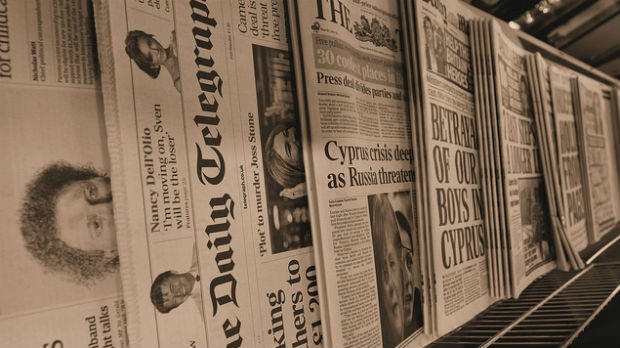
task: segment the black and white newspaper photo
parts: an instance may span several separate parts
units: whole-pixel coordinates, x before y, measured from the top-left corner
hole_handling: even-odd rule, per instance
[[[269,222],[271,249],[273,254],[308,246],[312,243],[308,209],[306,184],[301,143],[301,131],[295,101],[294,78],[290,62],[290,52],[258,45],[253,45],[253,54],[258,108],[259,112],[257,121],[260,125],[261,150],[267,200],[266,205]]]
[[[417,238],[414,218],[412,214],[410,192],[398,192],[389,194],[368,195],[368,203],[374,254],[376,278],[379,297],[380,317],[382,332],[382,341],[383,347],[394,347],[418,329],[423,326],[422,307],[421,278],[419,266],[419,258],[415,256],[419,249],[413,247],[418,244],[411,242]]]

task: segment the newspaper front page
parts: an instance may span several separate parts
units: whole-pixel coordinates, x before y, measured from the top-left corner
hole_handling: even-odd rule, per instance
[[[530,73],[530,88],[536,104],[535,113],[535,117],[539,131],[537,134],[539,141],[541,152],[544,152],[541,157],[546,167],[546,179],[548,179],[548,201],[553,217],[560,216],[561,220],[565,215],[562,197],[559,193],[560,191],[560,175],[557,161],[558,155],[556,137],[556,130],[554,122],[548,65],[539,52],[528,57]]]
[[[538,140],[543,168],[543,177],[548,200],[548,206],[551,222],[556,264],[560,270],[568,270],[571,266],[567,263],[573,257],[578,256],[569,243],[562,222],[564,211],[563,199],[560,188],[560,171],[558,165],[556,141],[556,129],[554,121],[548,67],[547,62],[537,53],[526,56],[526,60],[529,80],[529,85],[534,107],[534,117],[536,124],[536,135]],[[568,260],[564,251],[565,247],[569,252]],[[578,268],[583,268],[582,261]]]
[[[125,331],[125,310],[122,298],[109,172],[110,168],[101,96],[94,61],[93,21],[87,0],[42,1],[10,1],[0,1],[0,137],[4,165],[0,173],[1,214],[3,225],[0,240],[0,277],[2,284],[0,307],[0,345],[4,347],[127,347]]]
[[[554,65],[549,65],[549,78],[552,98],[553,112],[555,123],[559,167],[561,182],[561,194],[565,213],[563,222],[568,239],[576,253],[582,250],[588,245],[588,236],[586,228],[587,213],[581,173],[581,162],[578,145],[573,96],[571,89],[571,78],[576,77],[566,70]]]
[[[614,141],[615,154],[616,166],[617,170],[616,171],[618,179],[620,179],[620,88],[616,86],[611,89],[611,94],[610,107],[611,113],[610,122],[612,129],[616,130],[612,133],[612,137]],[[619,180],[617,180],[617,184],[620,185],[620,180]],[[620,191],[616,194],[620,195]]]
[[[615,124],[613,119],[615,116],[614,114],[613,87],[604,84],[600,84],[601,88],[602,100],[602,111],[604,128],[606,129],[605,134],[606,145],[605,146],[607,159],[609,163],[608,168],[609,177],[611,192],[611,201],[614,213],[613,218],[614,222],[613,227],[620,221],[620,173],[615,170],[618,166],[617,158],[618,156],[616,143],[618,142],[619,130]]]
[[[469,21],[474,15],[465,6],[457,2],[416,2],[416,16],[418,40],[425,133],[429,200],[427,204],[431,210],[430,244],[433,251],[434,281],[436,304],[437,335],[442,335],[466,322],[493,302],[489,288],[489,272],[479,151],[480,142],[474,105],[474,88],[472,60],[469,39]]]
[[[413,2],[402,1],[401,6],[401,17],[405,57],[405,64],[408,79],[410,119],[412,124],[412,144],[414,152],[414,165],[416,173],[416,180],[415,184],[416,196],[415,204],[417,223],[420,266],[424,297],[423,298],[424,332],[426,334],[413,342],[422,346],[427,344],[422,340],[426,338],[431,339],[435,330],[434,312],[436,308],[430,275],[434,273],[432,267],[432,251],[430,247],[430,238],[428,225],[430,220],[430,210],[427,205],[428,199],[428,185],[426,185],[426,164],[419,155],[425,151],[426,145],[423,133],[423,118],[416,116],[422,114],[422,107],[421,98],[417,97],[415,91],[421,91],[421,84],[419,60],[417,53],[417,40],[415,17],[415,6]]]
[[[612,191],[610,170],[612,159],[610,155],[605,121],[606,115],[603,109],[603,85],[587,77],[580,75],[577,82],[578,86],[579,109],[578,111],[580,136],[582,144],[582,150],[584,154],[583,163],[586,169],[584,173],[585,181],[587,187],[586,194],[589,201],[589,208],[592,220],[592,225],[590,231],[590,243],[599,240],[601,236],[610,230],[615,225],[616,220],[612,198]]]
[[[325,344],[331,347],[393,347],[406,343],[422,330],[422,297],[416,212],[412,201],[416,198],[410,121],[400,40],[400,22],[398,1],[359,2],[355,1],[291,1],[295,33],[294,44],[299,55],[296,62],[301,69],[299,83],[307,129],[303,137],[312,141],[306,154],[312,167],[307,168],[314,185],[309,187],[314,226],[317,263],[322,267],[320,277],[322,296],[326,304],[322,313],[328,337]]]
[[[322,345],[322,338],[316,270],[314,265],[300,133],[283,3],[279,1],[216,2],[196,1],[112,1],[98,3],[97,24],[99,33],[108,30],[111,42],[99,45],[102,64],[111,64],[114,75],[110,77],[106,98],[113,101],[105,115],[115,123],[120,178],[127,191],[125,199],[117,203],[125,215],[119,233],[125,238],[120,253],[127,258],[129,265],[123,269],[124,290],[128,305],[129,335],[132,346],[140,347],[314,347]]]
[[[552,238],[552,231],[545,188],[540,155],[540,147],[537,140],[532,100],[529,88],[525,60],[528,53],[509,39],[504,33],[498,22],[491,21],[495,65],[496,91],[499,112],[498,116],[500,127],[503,158],[503,173],[505,188],[511,279],[512,277],[512,296],[517,297],[536,278],[555,268],[555,253]]]

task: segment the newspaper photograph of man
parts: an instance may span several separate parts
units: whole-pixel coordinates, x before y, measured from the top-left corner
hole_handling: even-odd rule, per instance
[[[425,50],[427,65],[427,69],[431,71],[446,76],[446,58],[445,35],[441,27],[432,21],[433,20],[426,15],[423,20],[423,24],[425,39]]]
[[[198,261],[195,245],[193,249],[192,263],[188,271],[183,274],[173,270],[169,270],[161,273],[156,277],[151,286],[150,295],[151,302],[158,312],[165,314],[180,306],[190,298],[204,321],[204,316],[202,304],[202,297],[200,287],[200,276],[198,272]]]
[[[149,76],[154,79],[158,77],[162,66],[169,72],[174,86],[179,93],[181,92],[180,72],[179,67],[175,32],[171,32],[170,45],[165,49],[160,42],[152,35],[140,30],[133,30],[128,32],[125,41],[125,50],[130,59],[134,61],[139,68]]]
[[[419,262],[414,248],[413,217],[409,192],[401,192],[391,195],[386,194],[368,195],[368,202],[375,260],[375,265],[379,302],[383,346],[389,348],[394,347],[402,342],[406,338],[423,326],[422,317]],[[398,205],[400,209],[395,210],[394,205]]]
[[[89,166],[78,166],[62,162],[56,162],[46,167],[35,175],[34,179],[28,184],[21,211],[21,230],[26,249],[48,270],[65,274],[75,283],[84,286],[91,286],[107,274],[117,272],[119,265],[119,259],[116,243],[116,229],[114,224],[110,180],[106,175]]]
[[[311,239],[305,177],[301,143],[299,117],[295,103],[294,81],[290,63],[290,56],[288,52],[263,46],[253,45],[253,50],[259,123],[261,144],[260,149],[263,159],[267,210],[272,253],[274,254],[290,250],[311,246]]]

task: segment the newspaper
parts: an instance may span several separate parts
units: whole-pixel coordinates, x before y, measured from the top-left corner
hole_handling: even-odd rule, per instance
[[[502,192],[497,168],[501,162],[497,145],[497,125],[494,107],[495,103],[493,91],[494,82],[492,78],[492,63],[488,29],[480,20],[470,21],[470,37],[472,44],[473,65],[476,81],[480,84],[474,89],[479,99],[477,106],[477,116],[480,144],[480,160],[482,172],[485,207],[485,226],[489,229],[487,238],[490,280],[490,287],[494,297],[504,298],[505,288],[504,265],[505,259],[505,239],[502,234],[504,222],[504,216],[501,207],[501,198],[498,193]]]
[[[107,119],[112,123],[110,146],[116,150],[117,179],[127,190],[114,203],[122,214],[119,218],[119,248],[123,258],[122,268],[130,342],[135,347],[314,347],[322,344],[318,274],[314,265],[300,133],[285,22],[284,4],[280,1],[215,2],[195,1],[95,1],[100,59],[109,74],[104,81]]]
[[[515,43],[505,35],[501,26],[495,21],[489,21],[492,36],[496,87],[495,91],[498,104],[498,124],[500,125],[501,147],[503,158],[502,168],[506,201],[505,202],[510,263],[511,287],[511,295],[516,298],[533,280],[555,268],[555,253],[552,238],[552,231],[547,199],[545,191],[540,154],[540,145],[537,140],[532,98],[528,85],[526,66],[526,57],[529,53]]]
[[[611,137],[605,121],[611,113],[609,107],[605,113],[603,107],[603,85],[580,74],[575,85],[578,96],[577,125],[578,125],[580,153],[583,153],[582,166],[585,170],[582,174],[585,181],[586,194],[591,224],[588,230],[590,242],[598,241],[601,236],[610,230],[615,224],[617,219],[612,200],[611,168],[616,168],[611,164],[615,157],[610,154],[610,145],[607,139]]]
[[[620,156],[617,144],[620,145],[620,141],[618,131],[620,130],[616,125],[614,120],[615,114],[614,97],[613,99],[614,88],[605,84],[601,84],[602,100],[602,111],[604,128],[609,131],[605,132],[607,158],[609,162],[609,176],[611,191],[611,200],[614,213],[614,220],[617,225],[620,219],[620,173],[615,169],[619,167],[618,158]]]
[[[399,3],[391,0],[366,2],[342,1],[289,1],[293,46],[296,53],[296,67],[304,132],[304,144],[310,144],[305,152],[309,194],[321,294],[322,314],[326,336],[325,345],[329,347],[392,347],[405,344],[422,331],[423,315],[421,274],[417,233],[417,213],[412,203],[416,198],[412,134],[405,81],[400,32]]]
[[[489,288],[493,297],[503,297],[503,277],[500,272],[504,269],[501,265],[502,260],[499,254],[499,244],[498,240],[499,224],[498,205],[492,201],[497,197],[497,183],[495,179],[495,163],[492,130],[489,85],[489,79],[491,67],[487,62],[486,57],[490,56],[486,51],[483,31],[479,20],[474,20],[470,22],[470,37],[475,87],[474,88],[476,99],[475,103],[477,127],[480,141],[479,153],[484,209],[484,216],[488,271],[489,275]]]
[[[429,200],[426,205],[430,210],[430,244],[432,252],[434,294],[436,298],[436,335],[442,335],[461,325],[494,302],[489,289],[489,262],[487,252],[487,230],[485,219],[479,151],[481,146],[478,136],[478,116],[475,111],[473,70],[469,34],[469,20],[475,16],[467,7],[458,2],[415,2],[415,19],[417,26],[418,55],[421,74],[421,96],[423,112],[425,140],[427,146],[425,154],[428,180]]]
[[[611,135],[614,140],[615,157],[616,163],[616,171],[620,179],[620,88],[616,86],[612,88],[611,93],[611,105],[610,109],[612,113],[611,114],[611,123],[612,129],[617,130]],[[620,180],[618,180],[618,184],[620,185]]]
[[[419,155],[414,157],[414,165],[417,176],[415,184],[416,196],[415,204],[417,223],[420,266],[423,289],[423,299],[424,335],[419,335],[420,339],[415,339],[415,344],[422,346],[428,344],[422,339],[427,338],[431,340],[435,331],[435,299],[432,289],[431,276],[434,272],[432,267],[432,250],[430,244],[430,232],[428,226],[430,219],[430,212],[427,206],[428,198],[428,189],[426,175],[426,163],[420,158],[419,154],[424,153],[426,146],[424,134],[424,118],[415,116],[422,114],[422,104],[420,98],[415,97],[414,91],[421,91],[420,71],[419,60],[417,56],[417,42],[414,15],[415,8],[413,2],[401,1],[401,16],[403,39],[405,55],[405,65],[408,77],[410,117],[412,125],[412,142],[414,153]]]
[[[543,170],[543,175],[550,217],[555,254],[556,267],[567,272],[571,267],[568,261],[579,257],[580,263],[575,269],[582,269],[584,265],[573,246],[568,240],[562,222],[565,214],[563,200],[560,187],[560,181],[561,177],[558,162],[558,152],[556,138],[556,134],[548,68],[547,63],[539,53],[526,56],[526,64],[528,73],[530,92],[533,97],[534,115],[536,126],[536,134],[539,145]]]
[[[588,245],[588,236],[586,228],[586,204],[584,195],[581,162],[577,139],[577,131],[572,91],[570,87],[572,78],[577,77],[567,70],[550,64],[549,69],[549,76],[555,124],[561,187],[561,195],[565,214],[563,222],[568,239],[576,252],[583,250]]]
[[[0,140],[4,165],[0,173],[1,214],[3,225],[0,241],[0,277],[2,284],[0,307],[0,338],[4,347],[126,347],[125,310],[122,295],[109,174],[110,166],[105,133],[101,95],[94,63],[93,21],[87,0],[37,1],[0,0],[0,112],[2,121]]]
[[[491,210],[493,211],[495,223],[495,239],[497,244],[496,249],[497,257],[500,293],[502,297],[510,296],[512,279],[509,270],[511,261],[509,255],[509,245],[507,235],[507,220],[504,175],[502,171],[502,164],[504,160],[504,154],[501,150],[500,143],[501,127],[497,105],[496,90],[498,86],[495,76],[495,65],[492,42],[492,35],[489,26],[483,21],[478,21],[478,28],[482,36],[481,40],[484,45],[484,54],[483,58],[482,69],[486,74],[488,105],[489,111],[486,120],[487,127],[490,127],[489,136],[489,142],[491,149],[491,173],[490,173],[493,191],[492,192],[492,203]]]

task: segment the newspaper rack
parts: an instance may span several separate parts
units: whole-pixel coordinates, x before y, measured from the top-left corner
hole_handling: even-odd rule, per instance
[[[586,268],[580,271],[563,272],[556,270],[537,280],[528,287],[518,299],[500,301],[463,326],[433,342],[429,347],[483,347],[513,345],[529,345],[554,347],[559,346],[565,347],[571,344],[584,329],[620,290],[620,262],[606,260],[600,256],[611,247],[617,249],[620,238],[620,227],[616,226],[604,239],[584,250],[581,256],[588,261]],[[614,250],[616,257],[619,251]]]
[[[590,245],[579,254],[586,263],[586,268],[580,271],[561,272],[557,269],[531,283],[519,298],[499,301],[462,326],[432,342],[426,347],[480,347],[503,346],[533,346],[568,347],[620,290],[620,264],[618,260],[620,235],[620,225],[617,226],[599,241]],[[539,52],[544,58],[567,67],[607,85],[619,88],[620,81],[521,31],[509,29],[507,23],[500,22],[507,33],[514,35],[527,50]],[[492,16],[471,6],[473,11],[482,18],[492,18]],[[616,145],[616,157],[620,150]],[[616,109],[615,118],[620,117]]]

